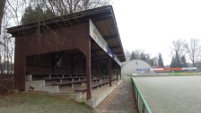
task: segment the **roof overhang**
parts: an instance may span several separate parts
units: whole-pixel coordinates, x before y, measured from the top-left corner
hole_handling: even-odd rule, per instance
[[[18,26],[10,28],[7,29],[7,32],[11,34],[16,38],[20,35],[28,35],[35,32],[38,27],[43,28],[44,30],[44,26],[49,27],[47,28],[55,29],[61,27],[70,26],[76,24],[87,22],[91,19],[103,37],[108,44],[110,48],[113,52],[118,57],[121,62],[123,62],[125,61],[125,57],[123,47],[121,42],[119,33],[113,9],[111,5],[107,6],[105,6],[76,13],[58,17],[42,21],[37,23],[33,23],[25,25]],[[101,48],[96,47],[96,45],[93,41],[92,46],[92,52],[102,51],[99,49]]]

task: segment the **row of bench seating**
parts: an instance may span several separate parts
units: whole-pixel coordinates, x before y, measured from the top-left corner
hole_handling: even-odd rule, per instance
[[[86,82],[86,77],[83,73],[77,74],[66,74],[58,73],[60,74],[56,73],[58,74],[33,74],[34,76],[37,75],[41,75],[46,76],[40,79],[44,80],[48,82],[49,80],[50,84],[48,85],[55,86],[60,86],[71,85],[71,86],[74,90],[76,92],[82,92],[86,91],[87,88],[85,87],[81,87],[74,89],[74,85],[77,84],[87,83]],[[92,84],[91,88],[94,89],[94,88],[98,88],[107,84],[109,84],[109,76],[103,75],[105,76],[101,75],[103,76],[99,75],[95,75],[97,76],[92,76],[91,81],[92,79]],[[116,80],[118,79],[112,79],[112,81]],[[55,81],[53,82],[51,84],[51,81]]]
[[[75,77],[86,76],[86,74],[84,73],[44,73],[46,74],[40,73],[31,73],[31,75],[38,76],[36,75],[41,76],[41,75],[44,76],[49,76],[49,77],[53,76],[56,77],[54,76],[59,77]],[[91,75],[95,77],[96,76],[101,76],[105,75],[100,73],[98,74],[93,74]]]
[[[87,92],[87,87],[78,87],[80,88],[75,88],[74,90],[77,95],[78,100],[79,99],[82,99],[83,98],[83,94],[86,90]],[[98,89],[103,86],[108,84],[111,83],[107,80],[108,81],[105,81],[93,84],[91,86],[92,89],[98,88]],[[116,80],[118,79],[112,79],[112,81]]]
[[[105,82],[101,82],[96,84],[92,84],[92,87],[91,85],[92,89],[105,85],[109,83],[109,81],[103,81]],[[76,88],[75,91],[77,92],[82,91],[80,92],[86,91],[87,88],[86,87],[82,87],[80,88]]]
[[[61,77],[57,78],[46,78],[43,80],[50,81],[55,80],[59,80],[59,82],[50,84],[53,85],[59,85],[57,86],[71,85],[73,87],[74,84],[77,84],[86,83],[86,77],[80,77],[82,78],[76,77],[71,77],[71,79],[70,77],[71,81],[67,81],[63,82],[63,80],[69,79],[68,77],[64,78],[59,78]],[[109,80],[109,76],[108,79],[98,78],[96,78],[92,79],[92,82],[98,83],[102,81],[106,81]]]

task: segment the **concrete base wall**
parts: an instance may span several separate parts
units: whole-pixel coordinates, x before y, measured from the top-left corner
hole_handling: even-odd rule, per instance
[[[112,92],[118,85],[122,83],[122,80],[119,81],[115,84],[111,85],[113,86],[109,88],[103,92],[102,91],[102,95],[96,98],[94,98],[90,100],[88,100],[88,101],[84,99],[83,101],[82,97],[85,93],[83,95],[83,92],[81,92],[71,95],[71,98],[73,98],[78,101],[80,102],[84,102],[93,108],[95,108],[105,99],[106,99],[107,96],[112,93]],[[59,93],[59,86],[45,86],[45,80],[39,80],[37,81],[26,81],[25,84],[25,91],[39,91],[44,92],[55,93]]]
[[[59,92],[59,86],[45,86],[45,81],[43,80],[40,80],[36,81],[26,81],[25,84],[25,91],[40,91],[44,92],[57,93]]]
[[[96,98],[86,101],[86,105],[87,104],[93,108],[95,108],[100,104],[101,104],[103,100],[105,100],[108,95],[111,94],[114,89],[121,83],[122,83],[122,81],[121,79],[118,83],[117,81],[117,84],[113,85],[110,89],[106,90],[100,97]]]

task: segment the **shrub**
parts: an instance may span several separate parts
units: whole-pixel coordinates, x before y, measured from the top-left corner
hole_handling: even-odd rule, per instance
[[[7,95],[11,93],[14,89],[14,76],[12,75],[0,75],[0,95]]]

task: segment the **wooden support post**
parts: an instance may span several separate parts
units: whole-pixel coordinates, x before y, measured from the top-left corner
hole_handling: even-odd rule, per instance
[[[116,66],[115,70],[116,69],[115,71],[118,71],[116,73],[117,75],[116,74],[117,79],[117,83],[119,81],[119,77],[118,76],[119,76],[118,65],[117,63]]]
[[[21,91],[24,91],[25,89],[25,83],[26,67],[26,57],[23,52],[22,50],[24,49],[20,48],[20,46],[15,45],[15,50],[16,48],[15,53],[15,57],[14,72],[14,82],[15,88]]]
[[[71,88],[74,89],[74,82],[73,84],[74,80],[73,78],[72,80],[72,84]]]
[[[112,85],[112,81],[111,68],[111,57],[109,57],[108,68],[109,80],[110,88]]]
[[[82,59],[83,63],[82,61],[83,67],[83,73],[86,73],[86,58],[84,58]]]
[[[71,73],[74,73],[74,69],[73,65],[74,59],[74,55],[71,55]]]
[[[52,73],[56,72],[55,71],[55,66],[54,61],[55,57],[55,53],[52,53]]]
[[[119,67],[120,79],[121,81],[121,66],[119,66]]]
[[[90,36],[88,40],[90,40],[88,42],[86,54],[86,77],[87,81],[86,79],[87,83],[87,90],[86,97],[87,95],[87,100],[90,100],[92,96],[91,81],[91,39]]]
[[[117,72],[117,83],[119,80],[119,74]]]

